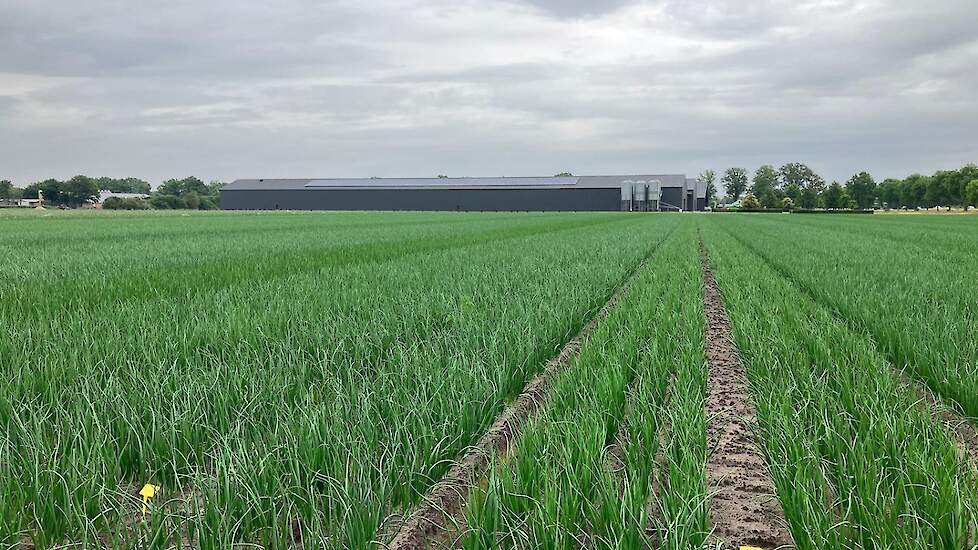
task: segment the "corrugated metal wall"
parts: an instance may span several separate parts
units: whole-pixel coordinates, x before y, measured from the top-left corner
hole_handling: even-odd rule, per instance
[[[289,190],[221,190],[220,207],[227,210],[404,210],[427,211],[619,211],[621,207],[620,188],[522,189],[305,189]]]

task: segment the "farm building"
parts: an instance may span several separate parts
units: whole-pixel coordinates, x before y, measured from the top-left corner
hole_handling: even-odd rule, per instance
[[[33,208],[40,207],[42,203],[42,199],[32,198],[20,198],[22,199],[17,199],[16,204],[17,207],[28,208]]]
[[[681,174],[655,175],[540,177],[315,179],[238,179],[221,189],[220,208],[227,210],[402,210],[425,211],[634,211],[703,210],[706,205],[706,188],[704,183]]]
[[[100,190],[97,198],[95,202],[100,204],[105,202],[106,199],[113,197],[124,199],[147,199],[151,196],[149,194],[139,193],[118,192],[114,192],[107,190]]]

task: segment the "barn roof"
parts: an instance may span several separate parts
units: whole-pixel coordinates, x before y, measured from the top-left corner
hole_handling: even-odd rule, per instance
[[[662,174],[655,175],[578,176],[562,177],[471,177],[449,178],[325,178],[293,179],[240,179],[226,185],[224,190],[306,190],[339,189],[439,189],[452,188],[475,189],[510,188],[616,188],[625,183],[652,183],[657,182],[664,187],[682,187],[687,182],[683,174]]]

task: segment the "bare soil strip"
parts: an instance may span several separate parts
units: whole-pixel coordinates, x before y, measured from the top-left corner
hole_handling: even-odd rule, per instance
[[[516,399],[499,415],[483,437],[460,459],[432,489],[424,500],[404,522],[387,547],[393,550],[403,550],[439,547],[449,543],[446,533],[459,532],[459,527],[464,521],[464,507],[471,488],[486,475],[493,455],[504,457],[523,424],[538,413],[544,405],[554,376],[578,354],[583,342],[615,307],[647,263],[647,257],[618,288],[609,300],[561,350],[559,354],[548,362],[541,373],[531,380]]]
[[[704,300],[706,323],[706,353],[708,364],[708,383],[706,400],[708,453],[707,462],[707,485],[710,496],[709,513],[713,530],[709,547],[735,548],[753,546],[768,549],[792,546],[792,541],[783,512],[751,428],[756,421],[756,415],[746,381],[745,371],[731,336],[731,327],[720,292],[710,268],[709,259],[701,240],[700,245],[705,285]]]

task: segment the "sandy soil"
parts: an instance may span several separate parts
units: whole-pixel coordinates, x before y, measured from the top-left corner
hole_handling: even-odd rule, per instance
[[[766,549],[792,547],[792,542],[785,518],[751,427],[756,423],[756,415],[746,381],[744,369],[732,339],[730,325],[718,286],[710,269],[709,260],[701,242],[705,287],[704,299],[706,322],[706,352],[708,363],[708,384],[706,401],[708,454],[707,461],[707,486],[711,497],[709,511],[713,531],[710,547],[734,548],[754,546]]]

